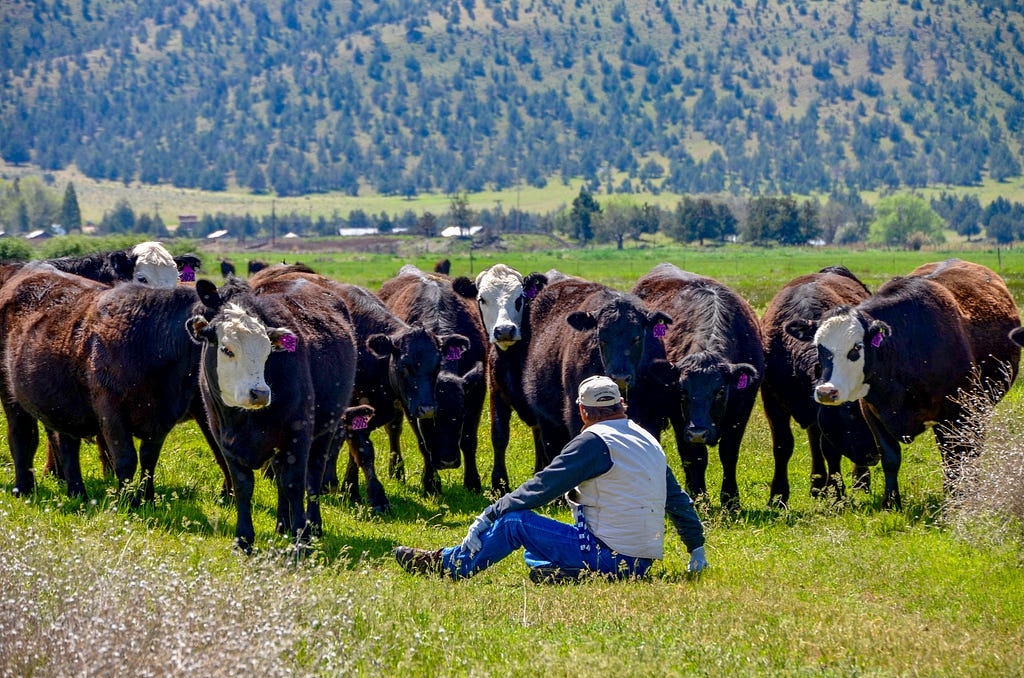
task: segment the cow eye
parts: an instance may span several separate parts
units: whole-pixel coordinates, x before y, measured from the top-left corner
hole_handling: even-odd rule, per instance
[[[140,275],[136,277],[137,282],[144,284],[148,284],[148,279],[145,275]]]
[[[220,346],[220,351],[226,356],[232,359],[235,355],[234,352],[226,346]]]
[[[847,355],[847,359],[852,362],[857,362],[860,358],[860,346],[856,346],[850,350]]]
[[[832,359],[832,352],[823,346],[818,344],[818,351],[819,359],[824,362]]]
[[[483,297],[478,297],[477,301],[481,306],[486,305],[487,302],[486,299],[482,298]]]
[[[523,296],[521,295],[516,299],[515,303],[515,307],[517,311],[521,311],[523,306]]]

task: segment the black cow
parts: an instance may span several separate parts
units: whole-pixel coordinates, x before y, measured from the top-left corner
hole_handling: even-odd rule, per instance
[[[723,480],[720,495],[722,506],[739,508],[739,495],[736,474],[740,445],[764,371],[764,357],[757,317],[747,302],[735,292],[716,280],[684,271],[671,264],[661,263],[637,281],[632,291],[651,309],[676,320],[671,326],[665,325],[663,340],[665,353],[678,377],[672,397],[659,399],[674,430],[690,495],[695,497],[707,494],[705,478],[708,461],[707,446],[717,446],[723,469]],[[632,410],[636,410],[639,403],[632,403]]]
[[[474,282],[462,276],[453,280],[453,288],[460,296],[476,302],[479,314],[490,345],[487,366],[487,381],[490,397],[491,440],[494,452],[494,462],[491,481],[493,490],[505,493],[510,489],[506,462],[506,452],[510,436],[511,414],[514,410],[531,429],[533,435],[536,459],[541,459],[543,452],[537,421],[527,402],[523,386],[523,372],[531,334],[529,318],[531,302],[547,283],[545,276],[535,272],[524,277],[516,270],[504,264],[496,264],[479,273]]]
[[[321,288],[298,281],[272,281],[252,287],[233,276],[219,291],[210,281],[199,280],[195,288],[206,310],[189,321],[189,333],[202,344],[200,388],[207,411],[207,417],[231,475],[237,509],[236,544],[249,553],[255,538],[251,508],[254,485],[254,471],[270,460],[278,490],[277,530],[305,540],[322,532],[322,519],[319,505],[326,461],[351,399],[356,367],[356,348],[345,302]]]
[[[153,478],[159,453],[166,435],[185,414],[196,391],[199,350],[181,329],[198,301],[192,287],[156,288],[134,283],[110,286],[38,263],[4,267],[0,290],[1,394],[7,419],[9,441],[15,464],[15,490],[20,493],[32,492],[35,482],[31,468],[38,441],[37,421],[42,422],[53,435],[60,470],[70,496],[86,497],[79,457],[81,438],[101,437],[109,451],[121,491],[133,480],[137,466],[141,466],[141,488],[131,501],[154,499]],[[137,455],[133,438],[142,440]]]
[[[871,295],[867,287],[844,266],[825,267],[815,273],[800,276],[787,283],[772,299],[761,319],[766,367],[761,389],[763,407],[772,433],[774,469],[769,495],[770,502],[788,503],[790,491],[788,467],[794,447],[791,419],[807,432],[811,457],[811,496],[824,496],[828,487],[840,497],[845,491],[841,471],[841,458],[846,455],[854,464],[853,476],[855,487],[867,489],[871,473],[868,467],[878,462],[879,454],[870,431],[857,403],[849,403],[836,407],[825,407],[814,401],[811,388],[818,372],[816,348],[810,338],[800,339],[786,332],[787,323],[798,319],[817,320],[831,308],[841,305],[856,305]]]
[[[269,264],[266,262],[259,260],[249,260],[247,266],[247,272],[248,276],[251,276],[267,267]]]
[[[179,280],[182,282],[194,282],[196,274],[201,268],[201,259],[195,254],[188,253],[188,254],[174,256],[173,259],[179,274]]]
[[[413,266],[404,266],[396,277],[384,283],[377,295],[394,314],[410,325],[422,327],[439,337],[459,336],[467,340],[467,344],[452,344],[446,348],[440,370],[445,386],[435,392],[439,398],[437,410],[430,416],[416,416],[416,412],[407,412],[424,460],[423,483],[425,492],[436,494],[441,492],[439,469],[457,468],[464,459],[463,484],[469,491],[482,491],[476,460],[478,428],[486,395],[483,367],[486,356],[486,340],[475,311],[467,300],[455,293],[451,282],[445,277],[426,273]],[[401,418],[394,418],[389,425],[392,455],[400,455]],[[462,390],[461,403],[449,393]]]
[[[578,384],[590,375],[605,375],[615,380],[627,401],[631,398],[630,392],[664,355],[659,342],[650,341],[657,326],[670,324],[673,320],[663,312],[648,310],[637,296],[610,289],[598,283],[577,279],[567,279],[544,287],[531,303],[529,320],[531,334],[522,371],[522,388],[526,404],[535,419],[543,449],[535,462],[535,471],[544,468],[583,427],[575,400]],[[661,423],[660,416],[651,419],[653,412],[633,409],[630,414],[633,419],[656,435]]]
[[[108,284],[112,284],[127,281],[133,281],[156,287],[173,287],[177,285],[179,277],[179,268],[174,258],[160,243],[150,241],[122,250],[99,252],[81,256],[70,256],[51,259],[45,261],[59,270]]]
[[[236,270],[234,264],[230,260],[226,259],[222,259],[220,262],[220,268],[223,278],[226,279],[230,275],[236,275]]]
[[[813,337],[822,374],[814,386],[814,397],[821,404],[832,405],[861,399],[863,412],[879,446],[886,483],[882,506],[898,508],[901,502],[897,479],[901,458],[900,441],[909,441],[931,425],[942,456],[947,489],[955,488],[963,457],[978,453],[974,443],[957,432],[966,419],[964,393],[980,388],[995,402],[1005,391],[987,386],[984,362],[997,353],[1019,362],[1019,348],[1006,346],[1006,325],[1020,323],[1019,314],[1000,277],[985,267],[964,262],[945,262],[934,269],[887,282],[874,295],[854,307],[840,306],[823,315],[819,322],[799,320],[787,324],[787,331],[802,339]],[[1006,389],[1012,384],[1012,372],[1001,380]],[[981,346],[994,347],[988,355],[978,353]]]

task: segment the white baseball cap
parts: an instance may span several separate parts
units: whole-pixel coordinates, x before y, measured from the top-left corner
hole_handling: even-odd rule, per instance
[[[585,380],[579,385],[577,403],[590,407],[605,407],[619,404],[621,400],[621,395],[618,387],[613,380],[605,376],[593,376]]]

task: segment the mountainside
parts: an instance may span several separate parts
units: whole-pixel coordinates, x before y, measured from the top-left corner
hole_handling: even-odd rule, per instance
[[[456,193],[582,176],[595,187],[688,193],[725,191],[763,193],[978,183],[985,175],[1000,180],[1020,175],[1024,132],[1024,18],[1012,0],[638,0],[607,2],[536,0],[313,0],[39,0],[4,0],[0,7],[0,158],[53,170],[73,164],[91,177],[219,190],[235,185],[283,196],[330,190],[407,195],[429,192]]]

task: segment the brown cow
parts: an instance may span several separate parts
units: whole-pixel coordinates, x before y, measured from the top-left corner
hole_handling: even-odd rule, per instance
[[[942,456],[947,490],[957,485],[962,458],[977,453],[976,445],[957,433],[966,416],[962,392],[976,390],[980,375],[983,392],[995,402],[1006,392],[1016,374],[1015,368],[1001,365],[1006,358],[1016,364],[1020,355],[1018,346],[1006,347],[1008,327],[1020,325],[1019,314],[998,274],[978,265],[952,260],[922,270],[922,274],[893,279],[856,307],[840,306],[823,315],[820,321],[791,321],[786,329],[799,338],[813,337],[822,371],[813,391],[817,402],[830,406],[861,399],[864,413],[882,453],[882,464],[886,479],[883,507],[899,507],[901,502],[897,479],[901,458],[900,445],[932,426]]]
[[[2,267],[0,293],[1,393],[8,424],[9,441],[15,464],[15,490],[21,494],[34,490],[32,464],[38,441],[37,420],[58,436],[60,467],[69,495],[86,498],[79,460],[80,439],[102,436],[112,456],[114,469],[122,491],[133,479],[137,467],[141,465],[142,489],[133,501],[154,499],[153,476],[164,438],[186,412],[195,394],[199,351],[182,330],[197,301],[193,287],[156,288],[133,283],[111,286],[59,271],[45,263]],[[137,455],[133,438],[142,439]]]

